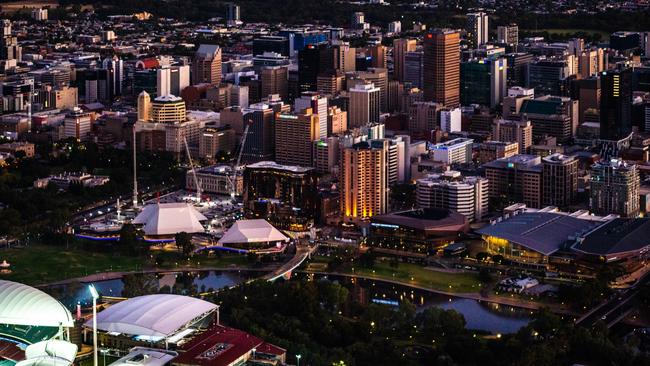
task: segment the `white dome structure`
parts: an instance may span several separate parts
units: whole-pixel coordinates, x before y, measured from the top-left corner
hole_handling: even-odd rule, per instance
[[[49,295],[37,289],[30,286],[10,281],[0,280],[0,324],[36,326],[62,327],[72,327],[74,324],[74,320],[69,310],[61,303]]]
[[[97,328],[102,331],[156,337],[168,337],[183,328],[201,320],[217,309],[217,305],[203,300],[186,296],[167,294],[155,294],[135,297],[113,305],[97,314]],[[86,322],[84,326],[92,328],[92,319]]]
[[[144,234],[152,236],[171,235],[182,232],[193,233],[205,232],[201,222],[208,219],[196,210],[191,204],[185,203],[156,203],[145,206],[141,213],[133,220],[133,224],[139,225],[143,225]]]
[[[264,219],[252,219],[250,220],[240,220],[234,223],[230,228],[218,242],[220,244],[252,243],[269,242],[285,242],[290,239]]]

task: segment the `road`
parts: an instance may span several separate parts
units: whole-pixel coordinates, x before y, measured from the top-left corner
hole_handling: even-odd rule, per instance
[[[610,328],[628,315],[634,306],[634,301],[641,288],[650,282],[650,272],[648,272],[635,283],[632,287],[617,294],[606,300],[577,320],[575,324],[587,327],[592,327],[601,320]]]

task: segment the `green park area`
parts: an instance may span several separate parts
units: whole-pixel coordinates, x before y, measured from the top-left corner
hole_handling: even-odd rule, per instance
[[[11,273],[5,274],[0,274],[0,279],[9,280],[33,285],[48,283],[105,272],[127,272],[149,270],[159,268],[163,270],[175,269],[216,268],[225,268],[233,266],[246,266],[250,264],[246,256],[237,254],[225,254],[221,256],[195,256],[189,259],[183,257],[177,252],[169,252],[147,255],[125,255],[108,252],[98,252],[85,250],[80,248],[68,249],[64,247],[41,245],[32,245],[24,248],[0,249],[0,262],[5,260],[11,264]]]
[[[390,263],[390,261],[382,258],[375,261],[374,265],[365,267],[346,264],[337,268],[334,272],[345,274],[353,274],[367,277],[400,282],[406,284],[418,286],[438,291],[461,293],[479,292],[481,285],[477,274],[466,272],[446,272],[416,264],[406,263]],[[327,262],[327,257],[315,257],[308,267],[308,270],[319,271],[327,271],[327,266],[322,264]]]

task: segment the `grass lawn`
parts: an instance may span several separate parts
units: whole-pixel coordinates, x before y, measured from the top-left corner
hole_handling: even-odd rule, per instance
[[[14,249],[0,249],[0,261],[7,260],[11,265],[12,274],[0,274],[0,279],[4,279],[34,285],[52,282],[104,272],[114,271],[119,272],[137,271],[153,267],[149,257],[139,256],[128,256],[110,253],[101,253],[91,252],[81,249],[71,249],[67,250],[63,247],[59,247],[40,245],[33,245],[26,248]],[[164,258],[158,267],[162,269],[172,269],[188,265],[195,267],[213,267],[248,266],[247,258],[243,255],[230,254],[219,257],[193,257],[189,262],[183,258],[179,258],[180,254],[175,252],[168,252],[161,254],[153,254],[157,258]]]
[[[427,269],[421,265],[406,263],[399,263],[398,268],[392,268],[387,260],[377,260],[373,268],[354,267],[354,271],[349,264],[341,268],[338,272],[349,274],[355,274],[384,279],[393,280],[441,291],[465,293],[472,292],[479,292],[481,284],[476,273],[455,273],[440,272],[435,270]]]

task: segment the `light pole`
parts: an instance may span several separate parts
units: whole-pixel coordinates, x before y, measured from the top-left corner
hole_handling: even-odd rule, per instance
[[[91,294],[93,302],[93,354],[94,366],[98,366],[97,333],[97,321],[96,317],[97,313],[96,314],[97,299],[100,297],[94,285],[90,285],[89,290]]]
[[[297,362],[297,366],[301,365],[300,364],[301,355],[299,354],[297,354],[296,357]]]

